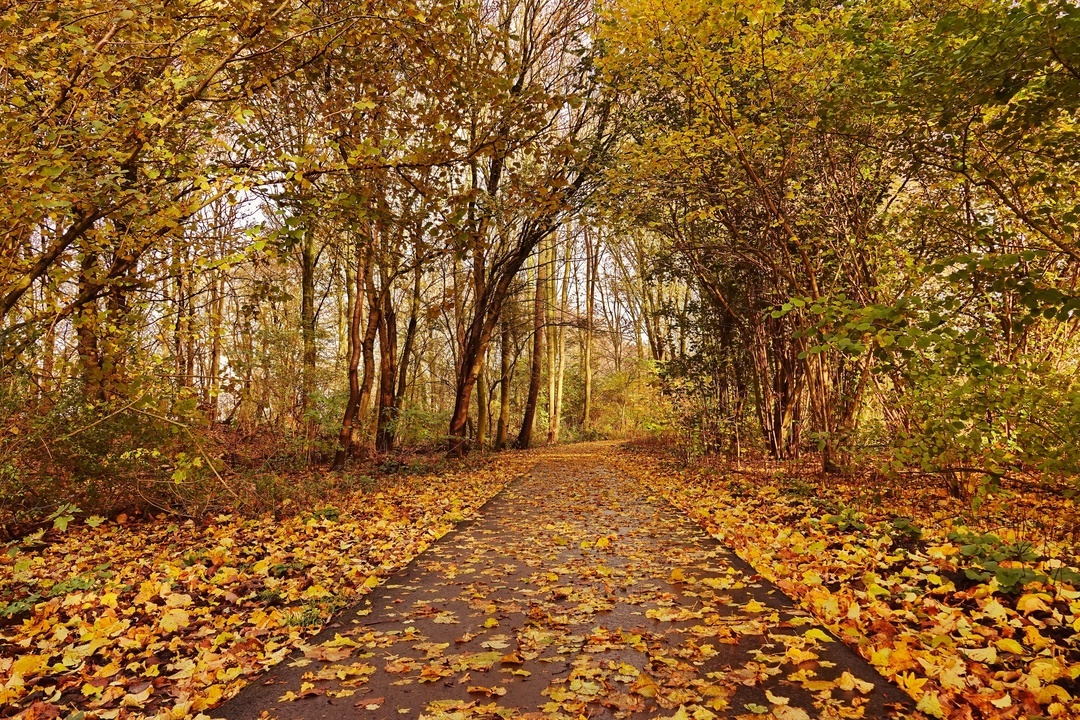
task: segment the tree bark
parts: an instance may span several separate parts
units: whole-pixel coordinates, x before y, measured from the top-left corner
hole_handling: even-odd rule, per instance
[[[301,251],[301,329],[303,342],[301,420],[306,427],[309,423],[307,417],[311,408],[315,386],[316,358],[316,337],[315,286],[316,253],[314,229],[310,224],[305,231]]]
[[[208,423],[212,428],[217,421],[219,408],[221,348],[221,336],[224,296],[224,279],[217,270],[211,280],[210,326],[211,334],[209,373],[206,402],[208,418]]]
[[[93,301],[81,308],[78,315],[76,332],[77,338],[77,348],[85,396],[92,401],[102,401],[102,369],[97,337],[97,302]],[[80,293],[92,292],[97,281],[94,275],[96,271],[98,256],[95,252],[88,250],[82,253],[78,282]]]
[[[558,323],[556,327],[558,342],[557,362],[554,409],[553,434],[549,439],[549,443],[557,443],[560,436],[566,348],[566,319],[571,265],[572,245],[568,245],[567,252],[565,259],[561,286],[561,296],[558,301]]]
[[[593,376],[592,358],[593,346],[593,319],[595,300],[595,287],[599,253],[594,250],[592,238],[587,226],[584,235],[586,258],[586,300],[585,337],[583,350],[584,362],[584,393],[582,429],[587,434],[591,429],[592,394]]]
[[[338,440],[338,445],[332,465],[332,470],[339,471],[343,469],[350,450],[354,424],[360,403],[360,390],[359,365],[362,351],[360,333],[363,312],[365,277],[365,265],[363,261],[357,263],[355,272],[346,271],[347,284],[351,281],[351,289],[348,293],[351,303],[347,336],[348,350],[347,372],[349,387],[349,395],[344,413]]]
[[[495,445],[495,450],[503,450],[507,447],[509,427],[510,403],[510,358],[511,340],[510,323],[504,316],[502,324],[501,335],[500,370],[500,410]]]
[[[541,251],[538,256],[535,281],[533,339],[528,393],[521,427],[515,445],[518,449],[527,449],[531,445],[540,386],[544,351],[544,334],[545,316],[544,299],[547,283],[544,260],[545,252]]]
[[[380,347],[380,363],[379,406],[376,433],[376,450],[381,453],[393,452],[397,416],[396,395],[397,365],[397,331],[396,312],[393,307],[390,287],[382,289],[381,297],[382,309],[378,331]]]
[[[557,260],[558,256],[557,244],[553,243],[549,249],[550,255],[547,261],[551,265],[545,271],[547,281],[544,301],[545,309],[545,316],[547,388],[548,427],[546,439],[547,444],[554,443],[557,432],[555,425],[557,421],[556,374],[558,334],[555,315],[559,272]]]
[[[421,298],[421,278],[422,274],[421,267],[418,266],[415,271],[413,292],[411,302],[409,319],[399,361],[400,368],[397,391],[397,406],[399,413],[403,407],[408,383],[408,373],[411,356],[413,352],[418,324],[418,317]]]

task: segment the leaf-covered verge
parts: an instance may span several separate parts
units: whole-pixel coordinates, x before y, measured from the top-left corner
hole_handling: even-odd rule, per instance
[[[253,676],[284,659],[333,614],[378,584],[379,578],[406,564],[533,463],[531,455],[515,453],[437,475],[402,477],[340,498],[336,504],[312,508],[282,519],[223,515],[201,521],[175,521],[167,516],[136,523],[122,516],[95,526],[74,524],[51,544],[11,550],[0,558],[0,602],[5,614],[0,634],[0,716],[63,717],[80,712],[96,718],[195,717],[234,694]]]
[[[612,461],[683,510],[779,586],[919,703],[918,708],[929,716],[947,719],[1080,717],[1080,595],[1075,556],[1066,544],[1021,531],[1024,521],[1038,516],[1047,523],[1075,513],[1072,501],[1028,491],[990,498],[980,511],[981,527],[964,526],[964,509],[958,501],[885,483],[848,482],[791,474],[782,466],[735,469],[721,463],[682,468],[658,455],[638,449],[612,457]]]

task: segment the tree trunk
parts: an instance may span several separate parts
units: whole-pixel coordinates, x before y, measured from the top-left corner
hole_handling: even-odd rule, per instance
[[[584,361],[584,393],[582,429],[587,434],[591,428],[592,395],[593,375],[592,359],[593,345],[593,319],[595,300],[595,287],[599,253],[594,250],[592,238],[587,227],[585,233],[586,269],[586,301],[585,334],[583,351]]]
[[[56,342],[55,321],[50,321],[43,337],[43,351],[40,389],[42,398],[48,407],[52,405],[52,395],[55,385],[54,380],[56,360]],[[50,287],[47,276],[42,278],[42,288],[43,302],[45,309],[50,315],[55,316],[57,309],[57,301],[56,294]]]
[[[485,367],[486,363],[482,363],[477,380],[477,416],[475,441],[477,446],[482,452],[485,448],[487,439],[489,420],[488,410],[489,390],[486,376]]]
[[[375,364],[374,352],[375,342],[381,318],[381,304],[377,300],[371,275],[372,268],[369,256],[369,263],[366,268],[368,300],[368,320],[362,343],[363,372],[361,384],[357,416],[362,423],[368,415],[374,378]],[[370,436],[365,439],[364,452],[370,451]]]
[[[380,347],[380,363],[379,406],[376,433],[376,450],[381,453],[393,452],[396,421],[397,335],[396,312],[393,307],[390,288],[386,287],[381,293],[382,309],[378,332]]]
[[[92,401],[102,401],[102,368],[97,336],[97,301],[87,303],[79,312],[77,323],[77,348],[85,396]],[[94,252],[88,251],[83,253],[80,262],[80,269],[78,281],[80,294],[90,293],[98,280],[92,276],[96,273],[98,255]]]
[[[348,330],[348,361],[347,368],[349,387],[349,396],[344,413],[336,451],[332,466],[332,470],[339,471],[343,469],[350,450],[354,425],[360,405],[360,394],[359,364],[362,352],[362,343],[360,332],[365,294],[364,289],[366,281],[365,264],[362,260],[357,265],[355,273],[346,271],[347,282],[351,281],[352,290],[348,293],[351,303]]]
[[[485,285],[476,302],[474,316],[467,329],[455,386],[456,390],[449,431],[448,453],[455,456],[462,456],[469,450],[465,439],[471,398],[491,336],[500,317],[503,304],[507,297],[512,283],[518,272],[541,238],[550,232],[550,228],[542,226],[526,232],[513,252],[498,263],[500,269],[496,280]]]
[[[184,386],[190,388],[194,387],[195,363],[195,342],[196,338],[195,315],[195,305],[193,301],[195,289],[195,278],[193,263],[187,263],[186,274],[186,284],[189,289],[189,296],[185,304],[185,325],[184,338],[185,348],[184,357],[185,361],[184,372]]]
[[[415,272],[413,292],[411,301],[409,321],[407,326],[406,333],[399,361],[400,367],[397,391],[397,406],[399,413],[403,407],[408,383],[408,372],[410,364],[410,359],[413,352],[418,324],[418,316],[420,303],[421,285],[421,268],[418,266]]]
[[[210,326],[211,334],[211,341],[209,371],[206,402],[208,418],[208,424],[212,427],[218,420],[220,385],[221,333],[224,297],[224,279],[219,271],[215,273],[211,280]]]
[[[563,271],[561,293],[558,303],[558,322],[556,329],[558,340],[557,367],[556,374],[554,412],[553,421],[553,432],[549,440],[550,444],[559,442],[564,380],[566,345],[566,316],[569,286],[571,255],[572,246],[568,246]]]
[[[544,300],[545,314],[547,389],[548,427],[546,439],[547,444],[554,442],[556,432],[554,425],[556,421],[556,398],[557,330],[555,318],[555,310],[557,303],[557,289],[559,272],[557,261],[557,246],[553,242],[549,249],[550,255],[546,261],[550,266],[545,271],[547,281]]]
[[[510,357],[511,341],[510,322],[504,317],[501,332],[500,377],[500,408],[495,446],[495,450],[503,450],[507,447],[509,426],[510,404]]]
[[[315,280],[316,252],[313,226],[309,225],[305,231],[301,252],[301,328],[303,341],[301,419],[306,427],[309,423],[307,418],[311,408],[315,387],[316,353]]]
[[[520,449],[527,449],[531,445],[540,386],[544,351],[544,324],[545,316],[544,299],[547,282],[544,261],[545,254],[542,250],[539,254],[536,272],[534,303],[534,330],[528,393],[521,428],[514,446]]]

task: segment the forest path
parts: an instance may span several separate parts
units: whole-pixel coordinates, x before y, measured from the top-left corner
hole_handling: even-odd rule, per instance
[[[511,483],[472,519],[459,526],[314,638],[306,655],[281,664],[212,714],[229,718],[455,718],[654,718],[771,717],[780,719],[906,716],[906,697],[853,652],[818,629],[805,612],[682,513],[603,462],[609,448],[598,444],[560,447],[541,454],[533,471]]]

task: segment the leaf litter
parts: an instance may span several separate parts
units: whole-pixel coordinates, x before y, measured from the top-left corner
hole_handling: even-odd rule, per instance
[[[789,719],[917,717],[901,694],[759,574],[627,473],[612,469],[617,450],[609,444],[546,450],[535,468],[507,488],[475,521],[438,543],[312,641],[317,647],[348,640],[357,646],[353,660],[375,668],[367,677],[343,680],[327,672],[334,660],[318,661],[307,667],[278,666],[263,683],[254,683],[218,712],[228,718],[315,718],[349,711],[371,718],[418,717],[426,720],[631,718],[638,717],[703,720],[721,717]],[[358,691],[346,706],[335,695],[344,688]],[[366,696],[385,700],[370,711]]]
[[[1046,541],[1036,554],[1024,539],[1006,530],[995,533],[963,527],[955,520],[962,510],[927,497],[910,498],[909,517],[896,518],[883,507],[876,517],[847,505],[856,493],[837,487],[831,489],[761,468],[718,474],[708,467],[681,468],[646,452],[633,451],[617,454],[612,462],[684,511],[790,596],[912,698],[925,716],[952,720],[1080,717],[1080,576],[1064,562],[1065,550]],[[1006,498],[994,512],[1005,515],[1018,511],[1057,512],[1026,495]],[[1002,560],[1006,551],[1023,560]]]
[[[201,715],[239,691],[241,687],[297,650],[305,654],[295,664],[320,665],[305,686],[291,690],[296,697],[311,696],[321,682],[332,677],[341,685],[339,698],[354,692],[375,669],[367,663],[350,661],[358,646],[351,638],[311,648],[307,642],[331,617],[433,543],[536,461],[530,454],[512,454],[438,476],[396,478],[378,488],[342,499],[339,507],[316,510],[280,520],[222,515],[202,523],[165,518],[138,523],[121,516],[110,522],[71,527],[50,545],[0,555],[0,602],[11,617],[0,621],[0,716],[45,719],[83,713],[89,718],[183,718]]]

